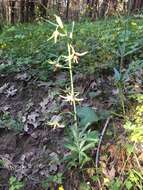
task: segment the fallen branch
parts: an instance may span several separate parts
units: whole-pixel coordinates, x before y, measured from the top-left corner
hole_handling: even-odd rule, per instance
[[[97,171],[99,161],[99,157],[100,149],[102,143],[103,137],[107,128],[108,125],[111,118],[111,117],[112,116],[108,117],[102,131],[99,141],[96,154],[96,158],[95,165]]]

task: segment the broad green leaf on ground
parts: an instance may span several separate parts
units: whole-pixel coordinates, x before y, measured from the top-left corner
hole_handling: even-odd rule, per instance
[[[80,121],[80,125],[83,126],[90,125],[94,123],[99,121],[99,119],[100,119],[96,113],[92,108],[88,107],[78,107],[77,110],[77,115]]]

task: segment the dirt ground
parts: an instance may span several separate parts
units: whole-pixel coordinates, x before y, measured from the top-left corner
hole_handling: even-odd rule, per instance
[[[51,91],[50,83],[35,81],[22,74],[7,76],[0,76],[0,86],[5,88],[1,88],[0,99],[0,116],[2,116],[6,113],[10,114],[9,122],[3,123],[1,124],[0,133],[0,155],[1,159],[5,161],[5,167],[0,167],[0,178],[1,190],[8,190],[8,183],[10,175],[15,175],[20,180],[26,179],[26,185],[23,190],[37,190],[41,189],[41,180],[43,180],[50,175],[62,171],[63,173],[63,167],[60,163],[60,158],[65,152],[63,146],[63,129],[52,130],[52,128],[46,126],[46,123],[51,114],[49,109],[51,108],[55,109],[55,101],[52,105],[52,94],[49,98],[48,94],[49,88]],[[17,119],[24,120],[19,124],[25,129],[19,132],[12,129],[13,121]],[[22,78],[17,78],[20,76]]]

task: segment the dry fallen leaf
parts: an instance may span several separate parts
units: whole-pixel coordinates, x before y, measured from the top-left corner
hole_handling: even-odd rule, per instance
[[[0,158],[3,162],[4,169],[5,168],[9,170],[13,170],[14,169],[14,165],[13,164],[10,160],[11,159],[7,158],[7,156],[0,156]]]
[[[93,177],[96,172],[95,168],[88,168],[86,171],[88,175],[90,178]]]
[[[17,88],[16,90],[14,86],[11,86],[5,93],[7,97],[14,96],[16,94],[17,90]]]
[[[7,87],[8,87],[9,83],[5,83],[1,88],[0,86],[0,94],[2,94]]]
[[[108,152],[110,153],[110,157],[113,158],[116,154],[116,146],[114,145],[110,145],[108,148]]]
[[[110,169],[112,170],[110,170],[105,167],[102,169],[102,171],[106,178],[110,179],[108,180],[113,180],[115,177],[116,170],[115,170],[114,166]]]
[[[139,155],[139,158],[138,156],[139,161],[143,162],[143,152]]]
[[[19,73],[21,74],[17,74],[16,79],[23,80],[27,80],[29,77],[27,73]]]
[[[35,112],[30,112],[32,113],[28,115],[27,119],[27,123],[33,125],[35,129],[36,128],[37,128],[39,124],[39,122],[37,120],[38,116],[39,118],[39,113]]]
[[[45,98],[44,98],[42,102],[41,101],[40,105],[42,109],[42,110],[40,111],[45,112],[47,108],[47,104],[49,103],[49,97]]]
[[[108,170],[108,176],[110,180],[113,180],[115,177],[116,170],[115,170],[114,166],[110,169],[112,170]]]

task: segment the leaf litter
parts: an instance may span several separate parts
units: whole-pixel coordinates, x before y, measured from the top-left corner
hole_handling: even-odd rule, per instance
[[[60,114],[61,112],[66,113],[70,112],[71,108],[68,103],[64,102],[60,96],[65,88],[67,80],[64,72],[57,75],[53,81],[46,82],[35,80],[31,80],[27,73],[20,73],[15,76],[14,82],[10,77],[5,76],[6,83],[0,85],[0,98],[1,100],[0,105],[2,113],[6,112],[10,113],[13,119],[19,118],[21,120],[23,127],[23,132],[19,134],[15,133],[13,136],[13,140],[9,138],[11,134],[6,136],[5,132],[1,137],[0,144],[3,144],[5,138],[5,146],[0,146],[0,156],[5,162],[3,169],[12,170],[19,180],[26,179],[27,187],[31,182],[36,185],[38,190],[41,179],[45,179],[50,175],[56,174],[58,172],[63,172],[63,166],[60,162],[60,157],[66,155],[67,153],[63,145],[63,139],[65,123],[70,123],[70,116],[68,115],[63,124],[63,118]],[[84,106],[84,111],[80,116],[81,122],[87,123],[88,121],[85,117],[87,111],[85,108],[89,106],[92,108],[90,116],[93,118],[93,123],[99,121],[101,116],[103,120],[107,116],[99,115],[99,111],[102,113],[111,107],[113,103],[111,97],[116,99],[117,92],[115,87],[112,82],[113,78],[108,75],[105,81],[102,77],[97,79],[93,76],[87,76],[77,73],[74,77],[74,81],[76,85],[76,90],[80,92],[80,97],[84,98],[81,103],[81,107]],[[109,146],[102,145],[101,153],[104,152],[99,160],[103,170],[102,171],[106,178],[110,180],[114,180],[116,176],[121,170],[123,166],[122,163],[126,160],[126,156],[123,151],[116,150],[114,138],[107,142]],[[133,88],[138,92],[142,92],[141,81],[141,74],[137,73],[135,82],[133,81],[130,85],[138,85],[138,88]],[[29,186],[31,189],[36,190],[35,186],[33,187]],[[107,160],[107,154],[103,155],[106,151],[109,155]],[[142,154],[140,154],[139,159],[142,160]],[[5,172],[6,177],[8,178],[8,174]],[[98,115],[95,114],[98,109]],[[26,80],[26,87],[24,83]],[[121,145],[119,140],[119,146]],[[92,171],[92,172],[94,176],[94,171]],[[11,146],[8,145],[9,142]]]

